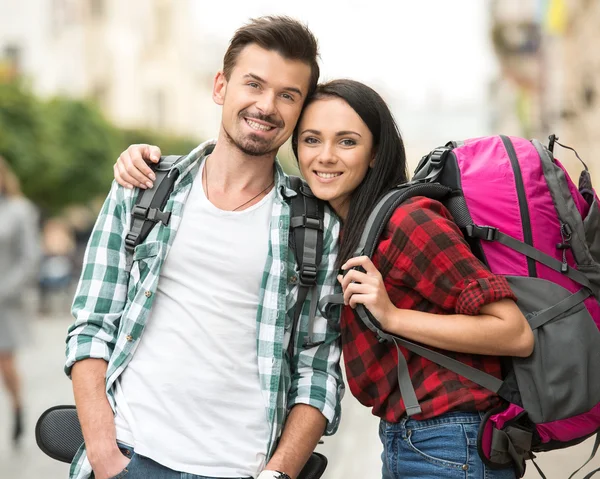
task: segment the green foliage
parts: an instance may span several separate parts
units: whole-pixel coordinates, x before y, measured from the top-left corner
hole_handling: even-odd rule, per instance
[[[11,83],[0,83],[0,153],[10,163],[21,180],[24,193],[46,213],[55,214],[68,205],[85,203],[107,193],[113,176],[112,166],[121,151],[133,143],[147,143],[160,145],[164,154],[186,153],[196,146],[196,141],[140,130],[119,130],[109,123],[94,105],[84,101],[57,97],[48,101],[38,99],[24,83]]]
[[[187,138],[177,137],[162,134],[147,130],[136,129],[132,130],[123,130],[121,133],[121,145],[123,145],[121,151],[131,144],[151,144],[160,146],[162,155],[182,155],[188,153],[198,145],[198,142]]]

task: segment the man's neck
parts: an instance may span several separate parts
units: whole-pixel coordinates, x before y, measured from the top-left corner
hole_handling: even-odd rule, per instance
[[[208,161],[211,185],[223,192],[261,189],[273,179],[274,169],[275,153],[271,153],[261,156],[253,156],[244,153],[221,134]]]

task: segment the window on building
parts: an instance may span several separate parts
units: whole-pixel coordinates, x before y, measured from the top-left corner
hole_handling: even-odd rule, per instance
[[[92,18],[97,19],[99,19],[103,17],[104,13],[105,4],[104,0],[90,0],[90,11]]]
[[[21,48],[17,45],[13,44],[5,45],[4,52],[4,57],[6,62],[10,67],[14,73],[18,74],[20,70],[21,66],[22,54]]]

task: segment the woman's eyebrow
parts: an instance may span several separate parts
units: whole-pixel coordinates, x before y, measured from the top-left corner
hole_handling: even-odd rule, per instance
[[[321,134],[321,132],[317,130],[311,129],[304,129],[300,134],[310,133],[313,134],[317,135]]]
[[[362,137],[359,133],[354,131],[348,130],[344,130],[336,133],[336,136],[355,135],[359,137]]]

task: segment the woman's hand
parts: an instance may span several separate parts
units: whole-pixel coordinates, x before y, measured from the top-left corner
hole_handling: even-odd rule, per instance
[[[390,299],[385,287],[383,279],[379,271],[374,265],[369,257],[365,256],[360,256],[348,260],[342,267],[343,270],[350,270],[343,276],[338,274],[338,280],[341,284],[343,289],[345,304],[355,308],[357,304],[363,304],[369,311],[381,324],[384,328],[396,308]],[[356,267],[361,267],[365,272],[354,269]]]
[[[119,157],[113,168],[116,181],[122,186],[129,189],[136,187],[144,189],[151,188],[156,177],[147,163],[158,163],[161,155],[161,150],[157,146],[142,144],[135,144],[129,146]]]

